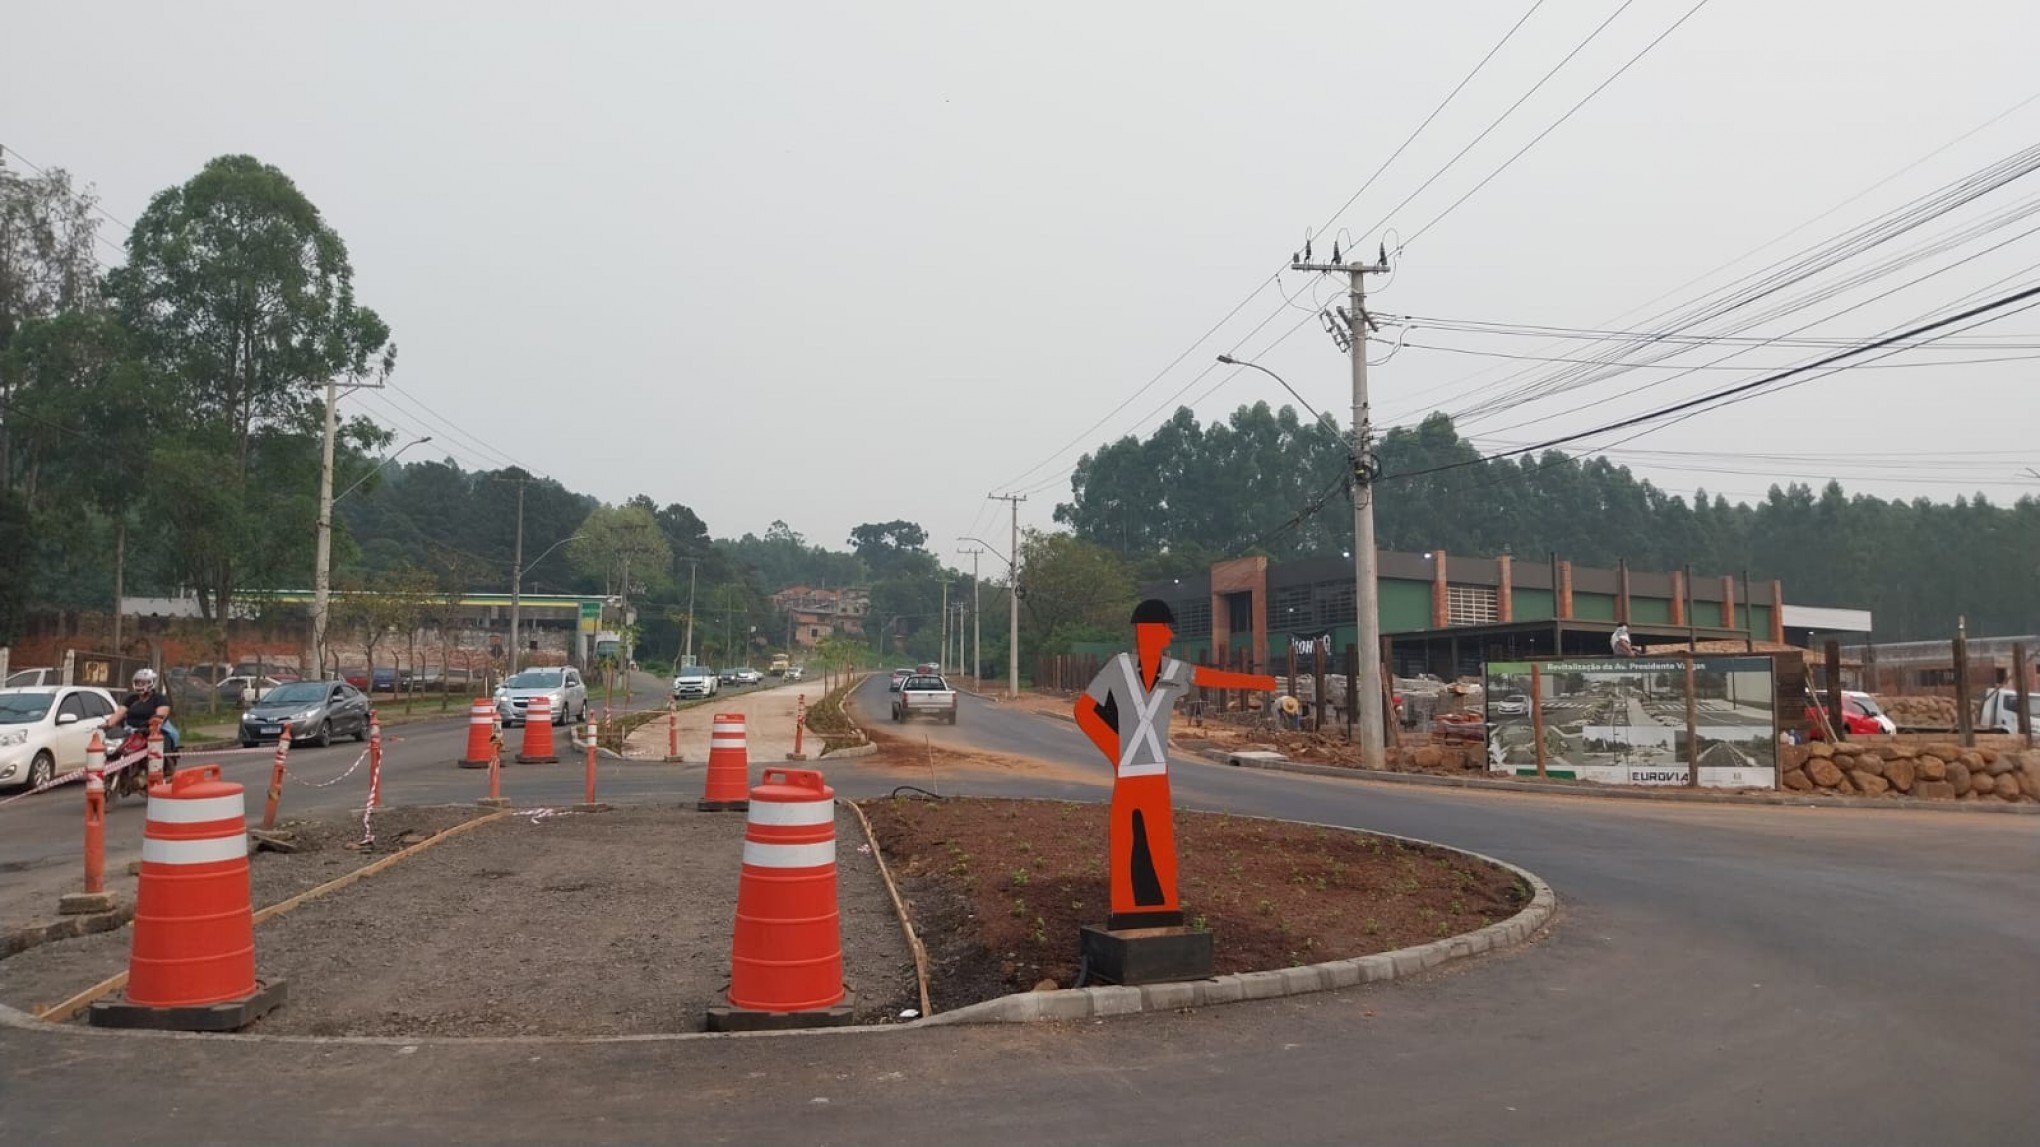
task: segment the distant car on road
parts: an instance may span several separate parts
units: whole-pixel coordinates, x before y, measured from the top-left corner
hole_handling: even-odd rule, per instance
[[[958,696],[939,675],[916,673],[905,680],[891,706],[893,721],[902,723],[916,716],[929,716],[953,725],[957,721]]]
[[[114,717],[118,709],[110,693],[100,688],[51,685],[0,690],[0,786],[32,788],[48,782],[61,772],[84,768],[92,732]]]
[[[742,666],[734,670],[734,676],[736,684],[755,685],[762,683],[764,675],[754,667]]]
[[[370,702],[359,690],[343,682],[300,681],[281,684],[272,689],[243,715],[239,728],[240,743],[245,749],[280,740],[282,725],[287,721],[291,728],[293,743],[330,744],[334,737],[352,735],[358,742],[368,739]]]
[[[506,679],[496,692],[495,699],[499,716],[505,726],[523,725],[530,702],[542,696],[549,700],[552,724],[561,726],[584,719],[587,711],[587,690],[578,670],[569,666],[526,669]]]
[[[672,682],[672,695],[674,699],[706,698],[715,695],[719,690],[720,679],[714,670],[704,666],[695,665],[682,667]]]
[[[897,668],[891,671],[888,686],[889,692],[899,692],[904,682],[916,673],[916,669],[908,668]]]
[[[795,665],[789,667],[785,672],[785,680],[792,681],[799,681],[804,679],[804,666]]]

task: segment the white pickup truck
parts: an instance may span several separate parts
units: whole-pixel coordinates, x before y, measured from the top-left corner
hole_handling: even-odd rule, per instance
[[[2014,733],[2019,732],[2017,694],[2010,688],[1999,686],[1988,691],[1982,701],[1980,717],[1975,726],[1978,730]],[[2040,693],[2027,694],[2026,703],[2035,727],[2040,727]]]
[[[906,678],[892,700],[892,718],[897,723],[902,723],[916,716],[934,717],[952,725],[957,724],[958,696],[939,675],[917,673]]]

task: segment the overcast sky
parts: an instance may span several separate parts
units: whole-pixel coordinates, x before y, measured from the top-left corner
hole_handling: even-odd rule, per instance
[[[1207,419],[1282,393],[1262,375],[1204,372],[1219,350],[1257,357],[1345,421],[1348,368],[1310,313],[1332,285],[1292,273],[1247,299],[1354,192],[1529,7],[1529,3],[913,4],[373,4],[284,5],[35,3],[11,5],[0,60],[0,142],[92,183],[121,220],[220,153],[251,153],[289,173],[350,244],[360,298],[385,316],[401,348],[396,393],[356,404],[364,411],[472,467],[516,462],[614,502],[639,492],[693,506],[719,537],[761,530],[775,517],[832,546],[863,520],[920,520],[945,556],[976,530],[1004,546],[1004,513],[985,493],[1030,488],[1021,523],[1045,524],[1080,450],[1153,425],[1184,400]],[[1637,0],[1432,186],[1401,203],[1620,7],[1620,0],[1550,0],[1336,223],[1364,243],[1404,247],[1373,305],[1383,314],[1574,328],[1625,328],[1972,173],[2040,140],[2040,100],[1834,209],[2039,92],[2040,9],[2026,3],[1713,0],[1460,207],[1447,209],[1687,12],[1693,0]],[[1884,362],[1944,365],[1847,371],[1626,442],[1614,457],[1669,488],[1755,496],[1795,475],[1890,496],[2040,493],[2040,397],[2031,360],[1956,366],[1950,360],[2040,354],[2040,311],[1973,332],[2012,349],[1916,350]],[[1499,410],[1493,404],[1540,365],[1462,352],[1638,360],[1631,348],[1422,328],[1372,373],[1377,419],[1392,424],[1440,407],[1477,417],[1465,429],[1493,447],[1561,435],[1756,375],[1633,369],[1541,405]],[[1980,225],[2040,194],[2032,176],[1817,277],[1807,290],[1975,223],[1976,237],[1746,333],[1872,337],[2039,281],[2030,218]],[[1678,363],[1797,364],[1818,349],[1710,347]],[[1055,453],[1150,381],[1154,383],[1068,452]],[[1692,283],[1803,223],[1789,239]],[[1921,279],[1826,323],[1812,320]]]

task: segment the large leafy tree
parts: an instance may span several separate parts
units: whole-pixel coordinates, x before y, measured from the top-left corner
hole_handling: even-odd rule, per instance
[[[605,593],[629,594],[631,585],[665,577],[673,562],[670,548],[652,512],[637,504],[601,506],[591,512],[576,532],[579,536],[566,547],[570,561],[582,575],[601,579]]]
[[[20,404],[25,381],[19,373],[6,369],[6,357],[17,335],[27,324],[95,307],[98,294],[93,246],[96,234],[95,195],[75,188],[66,172],[55,167],[31,176],[10,169],[0,154],[0,485],[14,486],[25,468],[32,473],[37,455],[22,456],[19,440],[24,432],[47,437],[51,424]]]
[[[356,379],[394,368],[395,351],[381,318],[356,302],[346,245],[286,174],[247,155],[215,158],[192,180],[159,193],[136,220],[127,243],[128,262],[108,275],[108,287],[146,362],[166,380],[174,399],[154,414],[160,443],[149,456],[151,520],[175,530],[177,573],[195,588],[207,617],[224,617],[247,578],[308,573],[312,530],[305,514],[304,453],[316,450],[317,386],[338,375]]]

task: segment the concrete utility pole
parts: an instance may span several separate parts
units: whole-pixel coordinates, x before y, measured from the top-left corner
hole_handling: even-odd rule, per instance
[[[333,506],[336,500],[333,491],[337,430],[337,402],[341,389],[338,378],[328,377],[323,416],[322,459],[316,527],[314,596],[312,615],[312,654],[313,662],[308,679],[324,680],[326,667],[326,636],[330,614],[331,576],[330,571]],[[374,383],[356,382],[348,384],[347,390],[384,388],[385,382],[380,380]]]
[[[1370,321],[1365,312],[1365,275],[1389,271],[1384,248],[1374,264],[1341,260],[1335,244],[1331,263],[1311,263],[1308,245],[1302,258],[1291,261],[1293,270],[1345,274],[1349,280],[1349,312],[1343,316],[1348,337],[1352,382],[1352,464],[1353,478],[1356,641],[1360,682],[1354,683],[1362,768],[1381,769],[1385,763],[1385,723],[1372,485],[1379,471],[1373,444],[1368,390],[1365,336]]]
[[[494,479],[498,481],[515,483],[517,490],[517,509],[513,561],[513,571],[507,672],[512,675],[518,671],[520,656],[521,585],[523,570],[522,554],[525,489],[529,479],[525,477]]]
[[[971,611],[973,623],[972,630],[971,676],[975,682],[982,670],[982,649],[981,640],[982,620],[981,616],[978,573],[978,556],[983,552],[981,548],[958,549],[958,554],[968,554],[973,557]]]
[[[938,654],[938,673],[947,673],[950,632],[950,612],[948,598],[949,579],[945,577],[941,579],[940,646]]]
[[[694,664],[694,625],[695,592],[698,575],[698,558],[687,558],[690,568],[690,577],[686,627],[685,648],[682,661],[684,666]]]
[[[1009,699],[1017,699],[1019,692],[1019,661],[1018,640],[1019,618],[1018,546],[1017,509],[1019,503],[1026,500],[1025,495],[988,495],[989,500],[1007,500],[1011,509],[1011,525],[1009,563]]]

